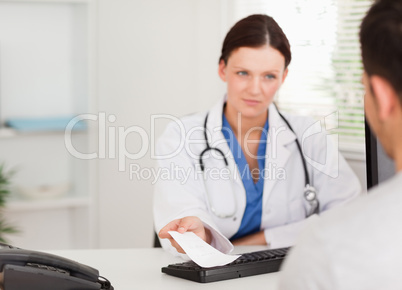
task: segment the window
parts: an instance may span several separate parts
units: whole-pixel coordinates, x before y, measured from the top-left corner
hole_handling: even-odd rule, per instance
[[[358,34],[361,20],[372,3],[370,0],[284,0],[280,1],[268,0],[234,0],[232,23],[250,14],[263,13],[272,16],[282,28],[287,36],[291,45],[292,58],[287,79],[278,94],[276,100],[282,110],[301,115],[308,115],[321,120],[335,117],[336,124],[332,123],[335,132],[339,134],[339,144],[342,151],[364,153],[364,147],[365,141],[363,99],[364,91],[361,82],[362,67]]]

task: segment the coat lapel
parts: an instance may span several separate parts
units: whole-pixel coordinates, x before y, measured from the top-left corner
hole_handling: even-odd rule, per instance
[[[240,187],[244,190],[243,182],[238,169],[232,153],[229,147],[225,138],[222,133],[222,121],[223,107],[226,100],[226,96],[210,110],[208,117],[207,127],[208,135],[208,139],[211,147],[215,147],[221,150],[224,154],[228,162],[228,166],[235,183],[235,187]],[[220,160],[217,162],[225,162]]]
[[[285,170],[284,168],[289,159],[291,152],[286,146],[291,143],[296,139],[295,135],[286,124],[279,115],[275,106],[272,103],[269,107],[269,130],[266,149],[266,154],[264,178],[264,185],[263,198],[265,202],[273,190],[276,183],[284,178]]]
[[[272,103],[269,107],[269,129],[265,157],[265,163],[263,199],[263,205],[274,189],[276,183],[282,178],[284,173],[284,168],[292,152],[286,147],[296,139],[295,135],[289,128],[279,115],[275,106]],[[244,187],[240,173],[238,169],[232,153],[222,132],[222,121],[223,105],[227,98],[224,98],[213,107],[208,113],[207,130],[208,141],[211,147],[220,149],[225,156],[228,162],[228,167],[233,178],[234,185],[233,189],[237,198],[238,208],[243,212],[246,202],[246,196]],[[225,163],[219,155],[214,155],[211,161],[211,165],[220,168]]]

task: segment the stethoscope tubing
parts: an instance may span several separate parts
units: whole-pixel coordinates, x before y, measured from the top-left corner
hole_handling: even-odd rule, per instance
[[[292,127],[288,121],[279,111],[275,103],[274,104],[278,113],[281,118],[286,124],[290,130],[294,133],[296,137],[295,142],[301,157],[303,169],[305,177],[305,182],[304,197],[310,205],[310,210],[307,214],[307,217],[314,214],[318,214],[319,210],[319,205],[315,188],[310,184],[310,180],[308,172],[306,160],[303,153],[300,143],[295,132]],[[215,150],[222,156],[226,166],[228,166],[228,161],[221,149],[215,147],[211,147],[208,141],[207,130],[208,112],[204,122],[204,136],[206,147],[200,154],[199,158],[199,162],[202,172],[205,172],[205,166],[203,160],[203,156],[209,151]],[[224,215],[218,214],[214,208],[210,205],[211,209],[213,213],[217,216],[221,218],[228,218],[234,216],[235,212],[230,215]],[[207,197],[210,203],[208,191]]]
[[[204,137],[206,145],[206,147],[201,153],[199,157],[199,162],[201,170],[204,172],[205,167],[202,158],[204,154],[211,150],[214,150],[218,152],[222,155],[224,161],[226,166],[228,166],[228,162],[224,154],[219,148],[213,147],[210,146],[208,140],[207,131],[207,127],[208,113],[207,113],[204,124]]]

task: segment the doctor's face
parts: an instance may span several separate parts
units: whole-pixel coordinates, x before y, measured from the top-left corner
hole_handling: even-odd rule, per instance
[[[235,116],[239,111],[243,118],[256,118],[260,117],[265,119],[268,107],[271,103],[277,91],[280,87],[285,79],[287,74],[287,69],[285,69],[285,58],[278,50],[267,45],[257,48],[241,47],[233,51],[228,59],[227,64],[222,61],[219,65],[219,75],[222,80],[227,83],[227,96],[226,115]]]

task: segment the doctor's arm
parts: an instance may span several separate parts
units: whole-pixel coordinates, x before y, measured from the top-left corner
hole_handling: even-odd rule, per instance
[[[169,124],[166,130],[157,142],[156,152],[158,157],[158,171],[165,173],[155,184],[154,199],[154,206],[153,204],[155,229],[159,236],[163,248],[174,254],[183,251],[171,238],[167,231],[172,230],[176,230],[180,232],[193,231],[204,240],[219,250],[226,253],[230,252],[233,248],[232,244],[219,230],[215,224],[208,210],[205,199],[203,179],[197,176],[197,159],[192,158],[185,149],[177,150],[180,145],[180,141],[181,135],[177,127]]]
[[[259,231],[259,232],[242,237],[232,241],[232,244],[235,246],[242,246],[261,245],[267,245],[267,242],[265,238],[265,234],[264,231]]]

